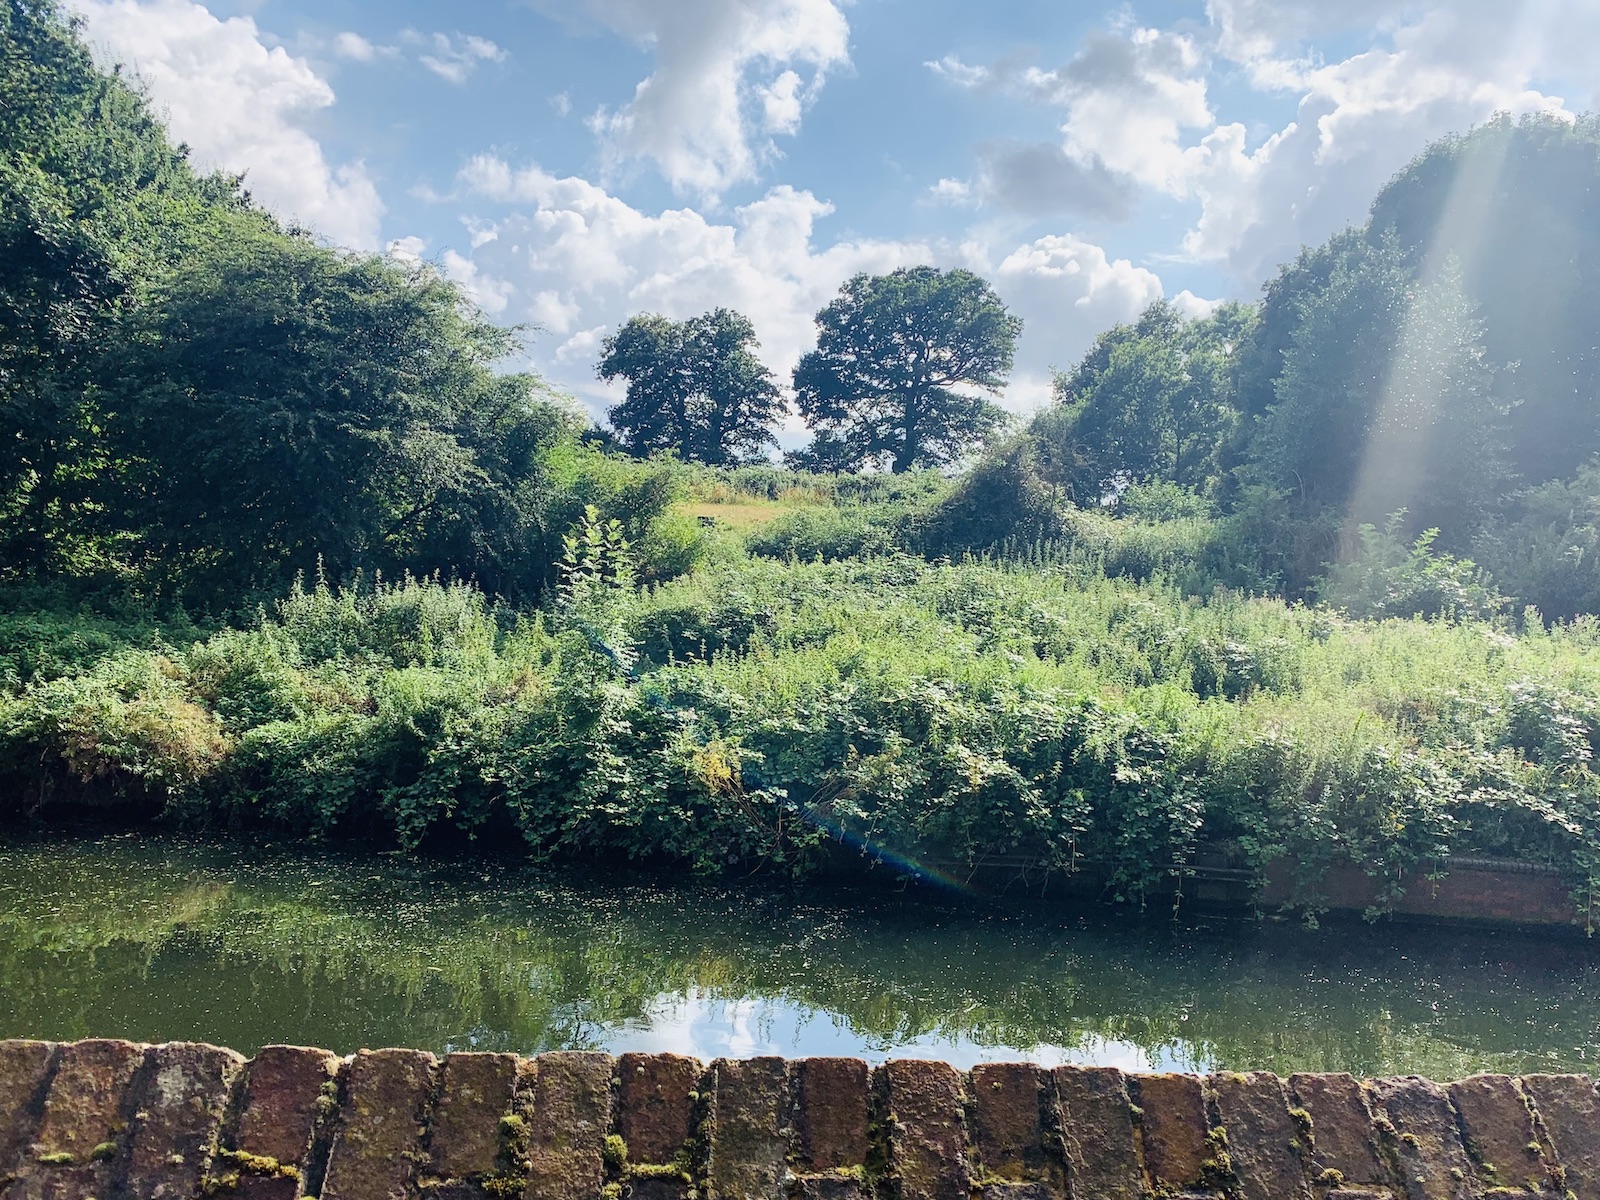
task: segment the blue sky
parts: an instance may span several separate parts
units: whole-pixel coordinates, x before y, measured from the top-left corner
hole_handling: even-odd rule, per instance
[[[1589,111],[1600,86],[1600,0],[1196,0],[1104,5],[1038,0],[524,0],[71,0],[100,56],[134,67],[200,162],[244,171],[256,198],[338,243],[424,259],[461,281],[496,320],[530,324],[527,362],[599,413],[611,395],[592,375],[602,338],[639,310],[685,317],[725,303],[752,316],[769,362],[783,378],[811,340],[810,317],[851,274],[922,262],[980,270],[1027,323],[1008,406],[1024,412],[1047,398],[1050,368],[1071,366],[1096,334],[1164,295],[1196,313],[1219,299],[1254,296],[1277,262],[1361,216],[1376,189],[1430,140],[1505,110]]]

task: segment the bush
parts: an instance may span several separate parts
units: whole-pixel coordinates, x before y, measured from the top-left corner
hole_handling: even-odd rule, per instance
[[[1370,525],[1360,526],[1360,548],[1354,559],[1331,566],[1315,589],[1321,601],[1361,617],[1412,616],[1442,616],[1464,619],[1486,619],[1505,610],[1509,601],[1493,588],[1484,572],[1470,560],[1432,550],[1438,529],[1425,530],[1408,548],[1397,535],[1405,514],[1396,513],[1382,533]]]
[[[1355,862],[1395,883],[1460,855],[1497,854],[1561,867],[1586,896],[1600,887],[1600,629],[1592,622],[1511,633],[1470,617],[1365,621],[1221,590],[1197,599],[1161,572],[1146,581],[1108,574],[1098,556],[1029,564],[1000,560],[942,565],[903,555],[829,562],[732,561],[644,589],[630,584],[619,527],[592,514],[570,557],[585,577],[536,615],[500,612],[468,585],[431,580],[295,589],[248,629],[225,630],[179,651],[122,649],[77,672],[0,697],[0,784],[13,816],[77,802],[163,808],[173,820],[292,830],[309,837],[374,837],[404,847],[468,841],[548,859],[658,858],[698,870],[810,870],[849,847],[889,863],[972,864],[1004,858],[1067,870],[1091,865],[1124,900],[1146,903],[1207,846],[1260,869],[1279,856],[1296,865],[1306,903],[1315,904],[1318,873],[1334,862]],[[1082,513],[1122,540],[1141,523]]]
[[[753,530],[746,538],[746,546],[752,554],[770,558],[788,558],[806,562],[819,559],[828,562],[893,554],[900,548],[899,512],[865,507],[829,508],[817,507],[796,510]]]

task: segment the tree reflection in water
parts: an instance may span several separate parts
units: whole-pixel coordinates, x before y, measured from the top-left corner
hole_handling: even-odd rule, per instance
[[[707,1057],[764,1053],[937,1057],[961,1064],[1005,1058],[1106,1063],[1130,1068],[1320,1070],[1457,1077],[1477,1071],[1589,1070],[1600,1032],[1600,975],[1591,943],[1498,933],[1348,926],[1318,930],[1232,922],[1179,926],[1106,912],[999,909],[964,898],[893,892],[714,888],[373,856],[315,855],[180,838],[16,841],[0,849],[0,1036],[197,1039],[248,1049],[283,1040],[341,1050],[383,1045],[533,1051],[562,1048],[675,1050]]]

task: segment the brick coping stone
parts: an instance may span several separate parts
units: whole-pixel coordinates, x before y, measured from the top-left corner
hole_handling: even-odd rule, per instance
[[[314,1048],[271,1046],[250,1057],[208,1045],[95,1039],[71,1043],[0,1041],[0,1200],[302,1200],[1056,1200],[1497,1200],[1514,1197],[1600,1200],[1600,1097],[1588,1076],[1482,1075],[1448,1084],[1414,1077],[1365,1080],[1342,1074],[1137,1075],[1110,1068],[985,1064],[965,1073],[939,1062],[896,1060],[877,1067],[843,1058],[718,1060],[709,1064],[684,1056],[563,1052],[534,1056],[381,1049],[343,1057]]]

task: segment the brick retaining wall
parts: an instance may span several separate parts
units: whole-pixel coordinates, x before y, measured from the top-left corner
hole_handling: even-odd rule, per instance
[[[216,1196],[255,1200],[456,1200],[525,1197],[529,1200],[869,1200],[1121,1200],[1187,1195],[1246,1200],[1445,1200],[1542,1195],[1600,1200],[1600,1099],[1586,1076],[1487,1076],[1444,1086],[1418,1078],[1359,1081],[1347,1075],[1126,1075],[1114,1069],[985,1065],[965,1074],[936,1062],[894,1061],[872,1070],[860,1060],[762,1058],[709,1064],[674,1055],[555,1053],[524,1060],[512,1055],[365,1051],[345,1059],[314,1049],[269,1046],[252,1060],[211,1046],[94,1040],[75,1043],[0,1042],[0,1196],[7,1200],[192,1200]]]

